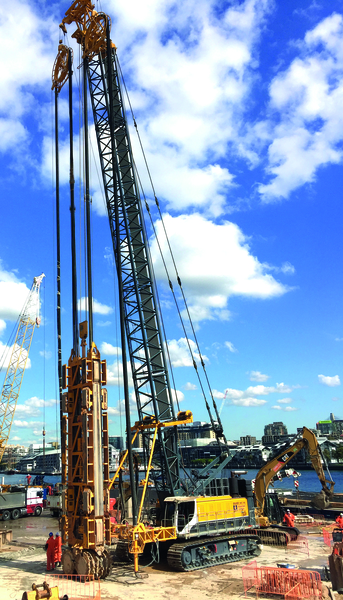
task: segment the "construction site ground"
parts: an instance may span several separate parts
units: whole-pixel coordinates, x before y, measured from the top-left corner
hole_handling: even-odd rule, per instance
[[[162,600],[168,600],[172,597],[182,600],[218,599],[226,596],[234,600],[244,598],[244,591],[241,568],[250,561],[241,561],[225,565],[221,565],[188,573],[172,572],[165,563],[139,567],[142,578],[135,578],[132,564],[122,563],[115,563],[110,576],[100,584],[102,600]],[[21,600],[23,592],[31,590],[33,583],[40,584],[51,575],[46,570],[46,554],[43,548],[50,531],[55,534],[58,530],[58,520],[52,517],[45,510],[41,517],[29,517],[0,524],[0,529],[12,529],[14,542],[10,545],[4,545],[0,551],[0,600]],[[300,529],[308,541],[309,553],[291,548],[265,546],[260,556],[256,559],[258,566],[275,566],[279,563],[293,564],[298,568],[309,567],[313,568],[327,566],[330,549],[323,542],[320,526],[311,527],[307,526]],[[56,568],[53,574],[62,574],[61,568]],[[325,587],[330,588],[331,583],[325,583]],[[255,597],[250,592],[248,597]]]

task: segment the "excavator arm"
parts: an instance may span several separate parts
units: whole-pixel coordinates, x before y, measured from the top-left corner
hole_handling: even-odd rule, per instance
[[[266,494],[270,483],[278,472],[285,467],[290,460],[301,450],[305,448],[310,457],[313,466],[322,485],[322,489],[314,501],[315,505],[319,508],[323,508],[328,505],[333,494],[334,482],[326,479],[322,464],[322,454],[315,435],[312,431],[304,427],[300,438],[295,441],[288,449],[284,450],[261,468],[256,477],[255,484],[255,498],[256,512],[258,517],[264,516]]]

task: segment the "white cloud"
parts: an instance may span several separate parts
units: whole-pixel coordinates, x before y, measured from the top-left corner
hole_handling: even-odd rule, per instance
[[[52,357],[52,352],[48,350],[42,350],[44,351],[39,351],[40,356],[44,357],[47,361],[48,360]]]
[[[23,404],[18,403],[16,407],[15,414],[20,417],[22,415],[34,417],[38,417],[42,412],[41,408],[46,407],[51,407],[57,405],[57,400],[53,399],[47,400],[42,399],[35,396],[25,400]]]
[[[288,406],[283,407],[278,405],[274,405],[274,406],[270,407],[275,410],[280,410],[286,412],[297,411],[298,409],[299,408]]]
[[[288,404],[292,402],[292,399],[290,398],[283,398],[285,399],[280,399],[276,401],[280,404]]]
[[[262,383],[266,381],[271,377],[258,371],[251,371],[250,374],[250,380],[253,381]]]
[[[225,340],[225,345],[229,350],[230,352],[235,353],[239,351],[235,348],[235,347],[232,342],[226,341]]]
[[[296,57],[287,69],[276,75],[270,86],[270,108],[274,117],[255,128],[256,139],[260,134],[269,140],[268,163],[269,182],[259,185],[259,191],[265,203],[281,198],[287,198],[292,191],[305,184],[314,181],[318,169],[330,163],[336,164],[342,161],[341,141],[343,136],[343,125],[340,116],[341,99],[343,91],[342,75],[343,71],[343,16],[334,13],[321,22],[312,30],[307,32],[301,46],[301,56]]]
[[[274,279],[270,274],[265,272],[265,268],[250,251],[248,240],[238,226],[231,222],[226,221],[219,225],[195,213],[191,215],[182,215],[174,218],[170,215],[164,215],[164,222],[188,301],[193,320],[216,319],[226,320],[229,318],[228,301],[231,296],[241,296],[251,298],[266,299],[281,296],[290,289]],[[152,240],[151,248],[156,277],[165,281],[165,272],[156,241]],[[167,243],[159,220],[156,225],[159,242],[166,260],[169,272],[174,273],[169,257]],[[210,254],[207,248],[211,248]]]
[[[216,4],[210,0],[184,0],[181,5],[171,0],[162,2],[151,0],[142,7],[136,0],[109,2],[108,9],[115,18],[115,42],[118,46],[133,104],[138,112],[138,122],[156,187],[172,209],[184,209],[191,206],[216,215],[221,213],[227,200],[226,195],[233,185],[233,176],[221,163],[220,159],[226,155],[229,143],[236,139],[244,111],[245,99],[249,96],[256,66],[256,48],[265,17],[271,5],[270,0],[247,0],[233,6],[222,7],[220,17],[216,17]]]
[[[93,298],[93,313],[96,314],[107,315],[113,312],[113,308],[109,306],[102,304]],[[78,309],[84,311],[88,310],[88,298],[82,297],[82,298],[78,300]]]
[[[14,271],[9,271],[5,269],[0,258],[0,318],[2,323],[6,320],[11,320],[16,321],[22,310],[27,300],[30,290],[25,283],[21,282]],[[1,332],[5,328],[1,325]]]
[[[0,334],[1,336],[4,332],[6,328],[6,322],[4,320],[0,319]]]
[[[168,340],[168,348],[171,362],[173,367],[193,367],[192,355],[196,362],[199,364],[200,360],[199,352],[198,354],[196,343],[190,339],[187,342],[186,338],[181,338],[178,340],[174,339],[172,340]],[[208,358],[202,354],[202,358],[204,362],[208,361]],[[188,345],[189,344],[192,354],[191,356]]]
[[[226,394],[215,389],[213,389],[212,392],[213,397],[216,399],[221,399],[223,400],[226,396]]]
[[[277,384],[274,386],[263,386],[265,385],[250,386],[245,390],[240,390],[227,388],[225,391],[225,397],[229,404],[233,404],[243,406],[257,406],[265,404],[267,400],[262,400],[255,397],[266,396],[276,393],[288,393],[299,386],[288,386],[283,383]]]
[[[31,111],[36,110],[37,104],[33,94],[45,89],[51,78],[51,65],[53,64],[55,52],[54,47],[56,37],[54,33],[55,27],[50,17],[41,11],[36,11],[32,3],[18,0],[13,0],[9,10],[5,3],[0,4],[0,51],[2,56],[7,58],[3,63],[0,85],[0,112],[2,116],[0,123],[0,151],[8,150],[12,147],[21,155],[22,143],[28,139],[28,133],[22,121],[23,117]]]
[[[21,428],[28,428],[30,429],[35,428],[42,427],[44,423],[41,421],[29,421],[14,419],[13,424],[15,426]],[[40,435],[42,435],[42,431],[40,431]]]
[[[122,352],[121,348],[113,346],[112,344],[103,341],[100,347],[100,352],[103,354],[111,356],[120,356]]]
[[[21,439],[21,438],[17,436],[14,436],[10,438],[11,443],[13,441],[20,441]]]
[[[340,379],[338,375],[332,376],[325,376],[321,374],[319,376],[318,374],[318,379],[321,384],[331,387],[335,387],[340,385],[341,384]]]
[[[197,389],[197,386],[195,384],[188,382],[183,386],[186,391],[192,391]]]
[[[107,386],[116,386],[123,387],[123,366],[121,361],[116,360],[111,364],[107,363]],[[133,383],[130,362],[127,362],[127,366],[129,385],[130,388],[133,388]]]
[[[11,347],[4,345],[1,341],[0,344],[0,354],[1,360],[0,371],[7,369],[10,363],[13,350],[19,350],[19,346],[14,347],[14,345],[10,346]],[[27,358],[26,363],[26,369],[30,369],[31,367],[31,362],[30,358]],[[21,356],[23,359],[26,354],[27,356],[27,351],[23,349]]]
[[[235,398],[231,400],[231,404],[238,406],[251,407],[262,406],[268,402],[265,400],[253,398],[245,398],[237,399],[239,398]]]

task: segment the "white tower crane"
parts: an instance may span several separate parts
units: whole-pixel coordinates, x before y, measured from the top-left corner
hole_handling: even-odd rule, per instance
[[[30,348],[35,326],[40,324],[40,300],[39,295],[41,282],[45,276],[43,272],[40,276],[34,278],[32,286],[27,300],[19,317],[19,322],[13,347],[2,390],[0,401],[0,463],[8,441],[21,386]]]

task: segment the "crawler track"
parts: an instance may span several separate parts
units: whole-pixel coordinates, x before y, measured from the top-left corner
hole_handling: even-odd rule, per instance
[[[261,552],[261,539],[256,535],[241,535],[229,534],[231,535],[218,536],[210,538],[203,538],[193,542],[189,541],[173,544],[168,551],[167,558],[169,566],[178,571],[191,571],[218,565],[242,560],[258,556]]]

